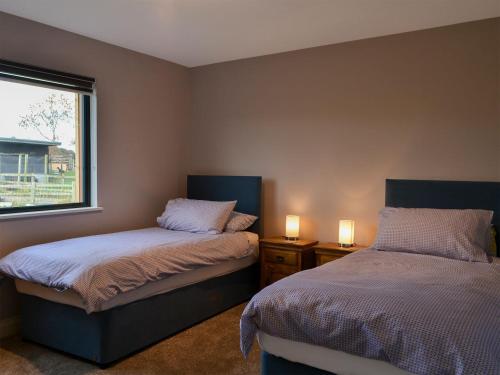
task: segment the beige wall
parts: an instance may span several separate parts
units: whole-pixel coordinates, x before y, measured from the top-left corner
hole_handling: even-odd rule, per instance
[[[156,216],[160,214],[166,200],[179,194],[180,161],[183,132],[188,122],[190,97],[189,72],[187,68],[36,23],[0,13],[0,58],[95,77],[97,81],[98,105],[98,157],[99,203],[105,210],[101,213],[37,218],[28,220],[0,221],[0,256],[22,246],[76,236],[154,225]],[[0,280],[0,318],[14,314],[13,292],[10,283]]]
[[[167,199],[183,192],[185,172],[258,175],[264,176],[264,213],[265,235],[283,233],[285,213],[296,213],[302,215],[302,236],[325,240],[337,240],[337,220],[342,217],[356,219],[357,242],[370,243],[375,232],[377,211],[383,204],[384,178],[411,178],[500,180],[500,19],[491,20],[206,66],[189,70],[180,66],[15,17],[0,13],[0,58],[96,77],[98,90],[98,132],[99,200],[105,211],[101,213],[0,222],[0,256],[22,246],[80,235],[151,226]],[[0,281],[0,319],[15,313],[14,294],[10,282]]]
[[[256,175],[264,176],[264,222],[266,235],[283,234],[285,213],[301,214],[301,236],[323,240],[337,241],[339,218],[356,219],[356,240],[364,245],[371,242],[376,230],[377,211],[384,205],[384,179],[391,178],[489,180],[500,180],[500,19],[495,19],[304,50],[201,67],[192,70],[193,93],[192,116],[185,166],[187,172]]]

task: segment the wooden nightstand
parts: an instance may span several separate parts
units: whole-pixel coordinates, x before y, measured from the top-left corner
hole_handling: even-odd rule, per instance
[[[341,247],[336,243],[320,243],[313,247],[315,254],[316,262],[316,266],[319,266],[331,261],[333,261],[341,258],[356,251],[367,248],[366,246]]]
[[[266,238],[260,240],[261,289],[278,280],[297,272],[314,267],[314,252],[313,247],[319,241],[303,240],[292,241],[286,240],[282,237]]]

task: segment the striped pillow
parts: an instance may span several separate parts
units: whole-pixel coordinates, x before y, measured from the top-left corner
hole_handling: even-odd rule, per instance
[[[379,250],[425,254],[460,260],[479,262],[488,262],[489,235],[493,212],[484,210],[427,209],[413,208],[403,208],[385,207],[379,214],[379,229],[374,247]]]

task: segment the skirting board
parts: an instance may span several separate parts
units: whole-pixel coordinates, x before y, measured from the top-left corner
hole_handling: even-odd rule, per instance
[[[14,317],[0,320],[0,339],[1,339],[16,335],[16,334],[20,333],[20,317],[16,316]]]

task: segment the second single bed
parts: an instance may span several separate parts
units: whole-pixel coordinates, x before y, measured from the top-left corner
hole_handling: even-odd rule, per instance
[[[256,335],[263,350],[261,370],[266,375],[287,373],[312,375],[335,374],[365,375],[440,374],[500,374],[500,290],[500,261],[487,254],[492,244],[491,214],[498,233],[500,206],[500,183],[479,182],[388,180],[386,187],[386,208],[380,213],[384,217],[374,246],[317,268],[292,275],[273,284],[258,293],[247,306],[241,320],[241,344],[243,353],[247,354]],[[396,249],[389,245],[398,243]]]

